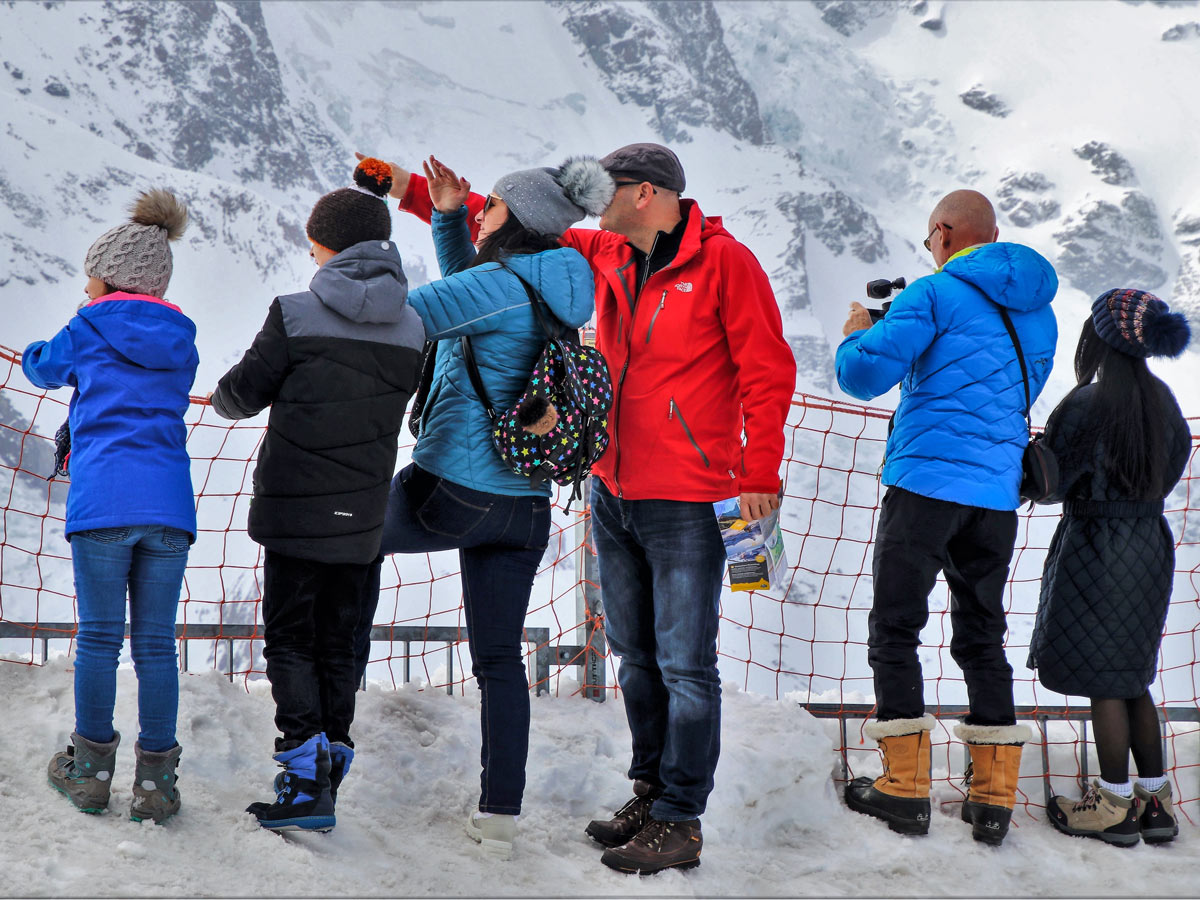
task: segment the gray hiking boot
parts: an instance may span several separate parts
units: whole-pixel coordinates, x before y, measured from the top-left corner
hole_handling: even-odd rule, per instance
[[[136,766],[130,815],[131,821],[140,822],[149,818],[159,825],[179,810],[181,804],[177,784],[176,770],[181,753],[181,746],[177,743],[171,749],[160,752],[144,751],[139,743],[135,743]]]
[[[1147,844],[1170,842],[1178,835],[1179,829],[1173,810],[1171,783],[1167,781],[1155,792],[1148,791],[1138,782],[1134,784],[1134,794],[1142,808],[1138,817],[1141,837]]]
[[[115,766],[116,751],[120,741],[120,733],[114,732],[113,739],[107,743],[92,742],[76,733],[71,734],[72,744],[52,757],[48,767],[48,780],[50,785],[67,796],[78,809],[86,813],[100,813],[106,810],[110,798],[112,777]]]

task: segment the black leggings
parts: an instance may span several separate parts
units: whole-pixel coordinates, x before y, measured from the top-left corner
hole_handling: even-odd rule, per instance
[[[1129,756],[1132,752],[1138,775],[1142,777],[1158,777],[1163,775],[1163,757],[1160,725],[1153,699],[1147,690],[1141,696],[1131,699],[1091,699],[1093,727],[1101,777],[1105,782],[1124,783],[1129,780]]]

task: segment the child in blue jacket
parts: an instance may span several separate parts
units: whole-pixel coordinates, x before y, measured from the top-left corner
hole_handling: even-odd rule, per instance
[[[176,738],[178,683],[175,643],[176,611],[190,545],[197,531],[184,419],[198,362],[194,322],[164,297],[172,271],[171,243],[187,228],[187,208],[170,192],[158,189],[141,194],[132,208],[131,221],[108,231],[90,247],[85,262],[87,302],[51,340],[31,342],[21,356],[25,377],[42,389],[75,388],[69,407],[71,487],[67,498],[65,534],[71,545],[76,591],[78,623],[75,681],[76,720],[70,746],[50,759],[48,781],[84,812],[98,813],[107,809],[120,734],[113,727],[117,667],[125,632],[125,602],[129,601],[131,652],[139,683],[139,725],[131,819],[161,822],[180,809],[175,773],[181,750]]]

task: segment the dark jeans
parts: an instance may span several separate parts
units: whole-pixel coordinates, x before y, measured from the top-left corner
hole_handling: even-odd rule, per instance
[[[660,821],[681,821],[701,816],[713,786],[720,746],[720,685],[716,653],[720,596],[726,557],[712,503],[660,500],[622,500],[614,497],[598,479],[592,480],[593,527],[604,603],[606,637],[614,653],[621,657],[619,680],[632,739],[633,757],[628,777],[645,781],[664,789],[650,811]]]
[[[525,779],[530,713],[529,691],[522,649],[524,622],[533,580],[548,543],[551,515],[547,496],[509,496],[482,492],[448,481],[411,464],[393,478],[384,527],[382,553],[411,553],[458,549],[472,671],[481,692],[481,782],[479,811],[512,815],[520,814]],[[363,647],[363,630],[360,626],[359,647]],[[374,612],[365,617],[367,629]]]
[[[951,655],[962,671],[967,688],[970,711],[966,723],[984,725],[1007,725],[1015,723],[1011,670],[1002,643],[1007,627],[1002,600],[1016,535],[1017,519],[1015,511],[998,511],[927,498],[896,487],[889,487],[883,499],[873,558],[874,599],[868,622],[868,661],[873,670],[878,719],[916,718],[925,714],[922,673],[917,651],[921,632],[928,620],[928,597],[941,570],[951,591]]]
[[[124,640],[127,596],[129,608],[130,648],[138,683],[139,743],[145,750],[159,753],[175,746],[178,702],[178,673],[175,638],[176,612],[190,547],[189,533],[167,526],[126,526],[79,531],[70,535],[79,620],[75,668],[76,733],[90,740],[104,744],[112,740],[117,667]]]
[[[265,552],[263,605],[264,647],[267,674],[277,708],[275,723],[283,738],[276,741],[278,751],[294,748],[322,731],[331,742],[353,744],[348,733],[354,717],[356,684],[355,672],[354,635],[375,564],[334,564],[294,558],[269,550]]]

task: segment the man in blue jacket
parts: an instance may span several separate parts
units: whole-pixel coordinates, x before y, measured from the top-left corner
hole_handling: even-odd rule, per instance
[[[924,835],[929,828],[930,734],[935,720],[925,712],[918,646],[928,615],[928,596],[940,571],[951,589],[952,656],[963,672],[971,711],[954,732],[968,744],[972,759],[970,792],[961,812],[977,839],[997,845],[1004,839],[1013,806],[1022,745],[1030,730],[1015,723],[1011,670],[1003,646],[1006,624],[1002,598],[1015,541],[1023,451],[1028,439],[1024,378],[1001,310],[1008,312],[1025,357],[1031,399],[1039,395],[1051,370],[1058,330],[1051,304],[1058,282],[1051,265],[1030,247],[999,242],[994,210],[982,193],[962,190],[944,196],[929,218],[926,244],[938,270],[901,291],[882,320],[873,325],[865,308],[854,302],[836,357],[836,373],[843,391],[867,401],[901,383],[901,394],[886,447],[882,479],[885,487],[873,559],[874,598],[868,622],[868,660],[874,674],[877,719],[865,728],[882,746],[886,770],[878,779],[856,778],[844,792],[849,808],[883,819],[897,832]]]

